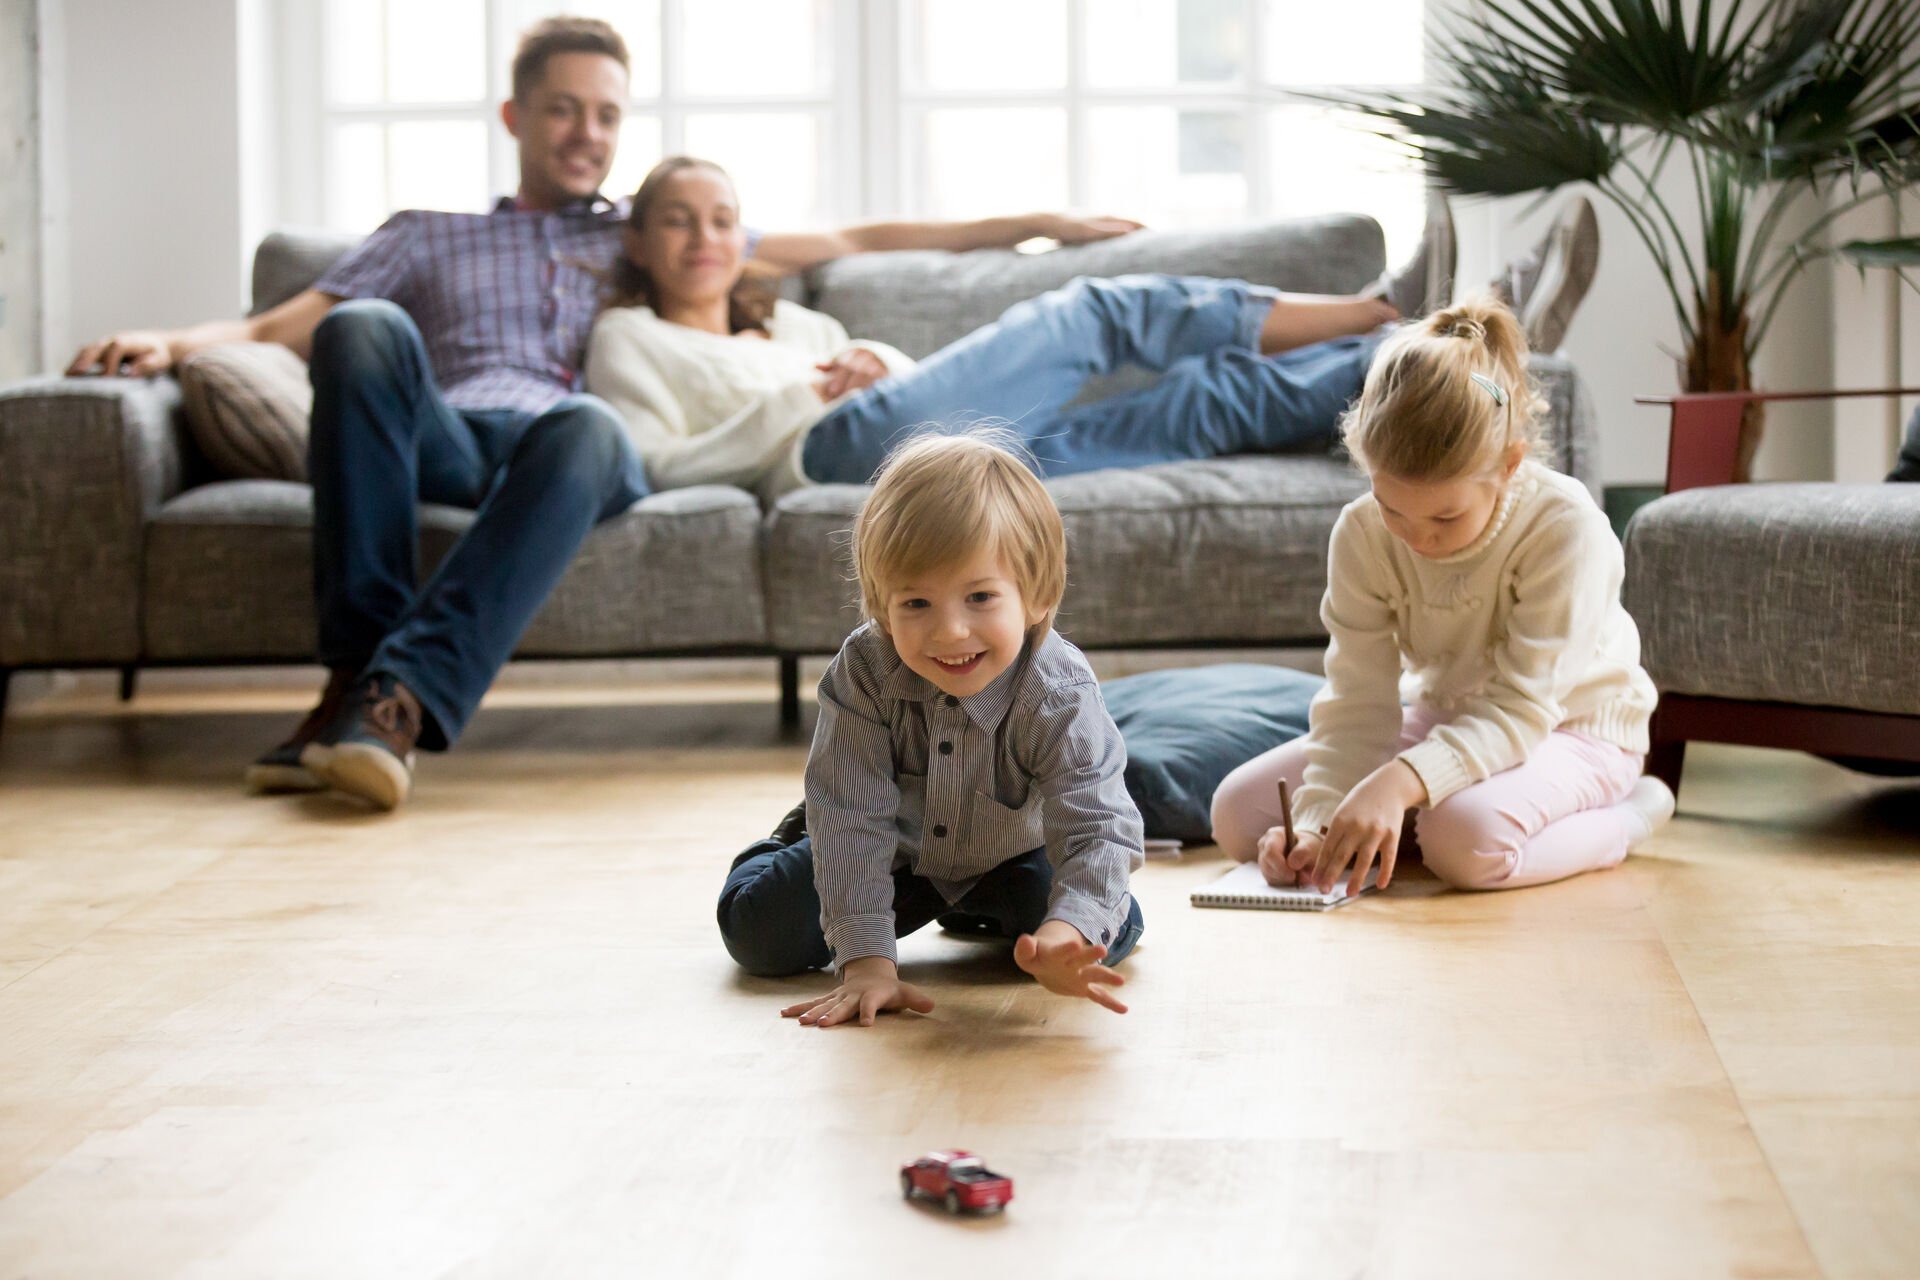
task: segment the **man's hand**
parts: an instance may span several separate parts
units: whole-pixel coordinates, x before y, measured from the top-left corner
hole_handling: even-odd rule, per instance
[[[1426,787],[1412,767],[1397,758],[1378,768],[1353,789],[1339,806],[1318,849],[1303,853],[1304,839],[1288,860],[1288,865],[1325,893],[1352,866],[1346,892],[1356,895],[1366,883],[1376,857],[1380,864],[1379,886],[1383,888],[1390,882],[1397,858],[1398,845],[1407,809],[1426,800]]]
[[[802,1025],[829,1027],[857,1018],[861,1026],[871,1026],[879,1012],[890,1010],[908,1010],[923,1014],[933,1011],[934,1002],[915,986],[899,981],[896,965],[884,957],[874,956],[853,960],[842,969],[840,984],[826,996],[790,1006],[782,1010],[782,1017],[798,1018]]]
[[[873,352],[864,348],[853,347],[839,353],[829,360],[815,365],[826,376],[815,385],[822,401],[830,403],[849,391],[860,390],[885,378],[888,374],[885,363]]]
[[[122,332],[82,347],[66,370],[67,376],[81,376],[98,373],[108,376],[150,376],[166,372],[174,364],[168,337],[163,332],[134,330]]]
[[[1037,229],[1035,234],[1056,240],[1063,245],[1075,245],[1094,242],[1120,236],[1144,229],[1144,224],[1130,219],[1108,216],[1085,217],[1056,213],[1036,214]]]
[[[1123,976],[1099,963],[1106,955],[1106,947],[1091,943],[1072,926],[1057,920],[1048,920],[1033,934],[1022,935],[1015,943],[1014,960],[1019,967],[1033,976],[1046,989],[1056,994],[1089,999],[1117,1013],[1125,1014],[1128,1008],[1107,989],[1125,984]]]

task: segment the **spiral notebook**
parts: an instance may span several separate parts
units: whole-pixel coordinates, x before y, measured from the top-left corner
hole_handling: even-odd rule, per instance
[[[1312,886],[1275,887],[1268,884],[1256,863],[1250,862],[1237,865],[1219,879],[1191,892],[1190,901],[1194,907],[1208,907],[1294,911],[1324,911],[1339,907],[1378,890],[1376,885],[1368,885],[1357,895],[1348,896],[1344,878],[1325,894]]]

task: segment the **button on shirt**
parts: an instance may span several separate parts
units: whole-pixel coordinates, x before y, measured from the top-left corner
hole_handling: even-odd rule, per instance
[[[320,292],[346,298],[384,298],[404,308],[420,330],[437,383],[447,403],[456,409],[543,412],[578,388],[587,339],[606,297],[606,284],[620,251],[619,231],[628,209],[599,197],[548,211],[522,209],[505,197],[487,214],[408,210],[396,214],[332,266],[313,287]],[[749,256],[759,238],[748,232]]]
[[[929,880],[950,904],[959,900],[986,871],[1043,845],[1054,872],[1048,918],[1066,921],[1095,943],[1110,943],[1126,920],[1129,865],[1143,838],[1141,819],[1123,784],[1126,751],[1083,654],[1050,630],[986,688],[964,699],[945,695],[903,663],[884,632],[870,622],[851,635],[820,682],[818,724],[805,775],[809,826],[824,932],[839,966],[870,955],[896,959],[892,872],[903,867]]]

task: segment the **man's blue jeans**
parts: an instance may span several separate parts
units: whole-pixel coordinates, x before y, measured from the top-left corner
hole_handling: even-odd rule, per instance
[[[1111,279],[1081,278],[1040,297],[1017,304],[997,320],[932,355],[909,374],[884,380],[846,400],[812,427],[803,444],[802,469],[818,483],[866,483],[892,447],[922,424],[957,425],[956,418],[1001,420],[1027,442],[1042,475],[1053,477],[1098,469],[1325,446],[1334,440],[1340,415],[1359,393],[1380,335],[1344,338],[1272,356],[1258,354],[1259,331],[1277,293],[1242,281],[1134,274]],[[1132,365],[1163,373],[1153,385],[1089,404],[1072,405],[1089,378]]]
[[[393,675],[418,697],[426,714],[420,746],[440,750],[454,741],[594,523],[623,511],[647,491],[644,469],[611,406],[587,396],[570,396],[543,413],[456,410],[446,403],[435,384],[419,330],[400,307],[382,300],[353,300],[336,305],[315,331],[311,364],[314,398],[309,456],[314,494],[315,583],[320,657],[326,666]],[[475,509],[478,516],[426,584],[417,586],[417,503],[423,501]]]
[[[761,977],[789,976],[830,966],[834,961],[823,932],[820,901],[815,886],[810,836],[803,835],[789,846],[774,838],[758,842],[736,857],[717,906],[718,925],[729,954],[748,972]],[[1044,849],[1036,849],[1004,863],[983,875],[957,902],[949,904],[931,881],[903,869],[894,873],[895,936],[906,937],[942,915],[962,914],[991,920],[1007,940],[1035,931],[1046,919],[1053,873]],[[1104,964],[1116,965],[1133,950],[1144,928],[1137,900],[1131,900],[1127,922],[1109,946]]]

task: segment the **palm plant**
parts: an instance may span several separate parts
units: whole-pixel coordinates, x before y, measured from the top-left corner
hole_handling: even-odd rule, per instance
[[[1311,96],[1372,117],[1378,133],[1402,143],[1444,189],[1463,195],[1513,195],[1586,181],[1622,211],[1659,268],[1679,323],[1682,390],[1749,390],[1751,364],[1793,279],[1810,262],[1838,251],[1859,265],[1903,269],[1920,262],[1920,238],[1831,244],[1830,227],[1847,212],[1894,197],[1920,177],[1920,76],[1920,0],[1544,0],[1479,0],[1469,12],[1439,19],[1430,44],[1444,83],[1412,90],[1345,90]],[[1671,164],[1690,174],[1699,212],[1691,236],[1657,184]],[[1757,405],[1742,428],[1738,475],[1746,479],[1761,430]],[[1788,231],[1790,208],[1809,194],[1820,202],[1811,224]]]

